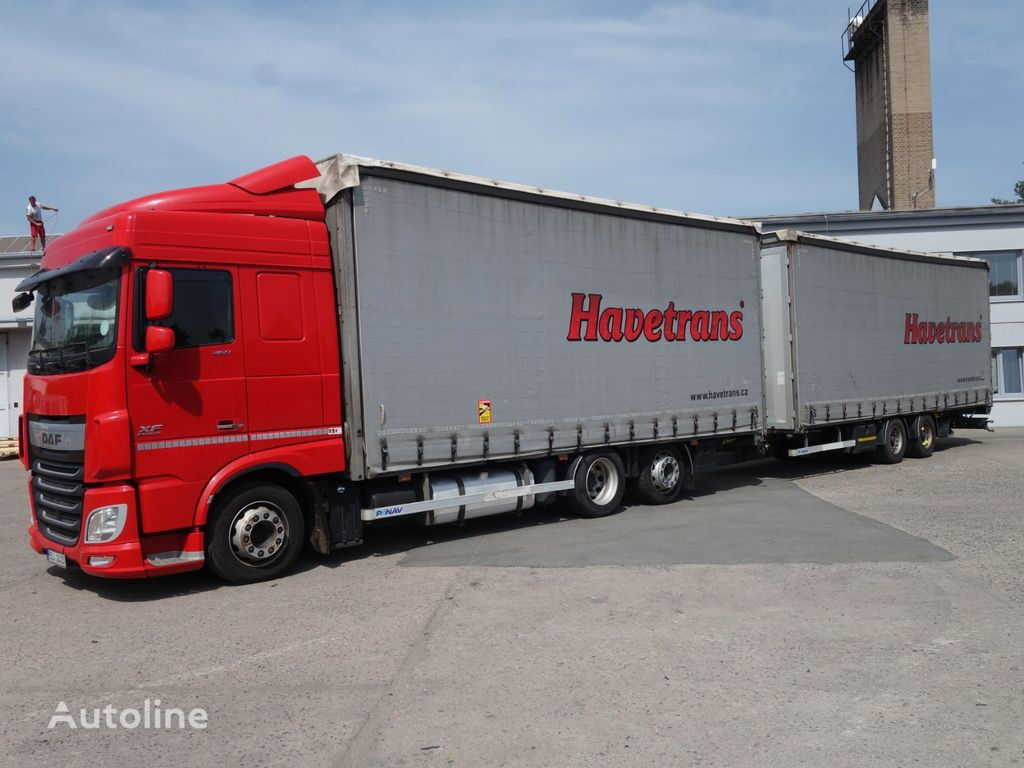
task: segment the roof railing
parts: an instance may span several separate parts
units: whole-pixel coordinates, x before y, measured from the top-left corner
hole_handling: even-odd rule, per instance
[[[854,72],[853,68],[847,62],[851,59],[856,36],[858,31],[879,0],[864,0],[856,12],[851,13],[848,7],[848,22],[841,35],[841,47],[844,66]]]
[[[16,236],[0,236],[0,256],[15,255],[22,255],[41,256],[43,252],[39,238],[36,241],[36,248],[31,250],[31,236],[18,235]],[[62,234],[47,234],[47,241],[48,243],[59,238]]]

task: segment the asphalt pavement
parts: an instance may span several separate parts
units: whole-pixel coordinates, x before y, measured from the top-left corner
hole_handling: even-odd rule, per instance
[[[237,588],[203,573],[143,582],[107,582],[50,567],[27,546],[24,472],[17,462],[0,463],[0,635],[5,663],[0,670],[0,765],[292,766],[926,766],[1018,765],[1024,760],[1024,568],[1024,430],[960,433],[929,458],[886,467],[845,455],[758,462],[704,475],[694,496],[665,507],[629,506],[621,515],[599,520],[579,520],[558,507],[425,530],[399,522],[370,533],[365,546],[324,558],[304,557],[297,573],[271,582]],[[147,702],[206,713],[206,728],[69,728],[64,720],[47,728],[62,701],[73,716],[96,709],[143,710]]]

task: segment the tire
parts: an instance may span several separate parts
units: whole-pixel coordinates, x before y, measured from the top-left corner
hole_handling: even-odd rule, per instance
[[[218,503],[206,529],[206,561],[211,570],[224,580],[235,583],[248,583],[275,578],[290,569],[301,551],[305,530],[303,514],[295,497],[281,486],[261,483],[241,485],[227,497]]]
[[[636,496],[642,503],[653,505],[667,504],[677,500],[683,492],[685,483],[686,464],[679,450],[673,446],[656,446],[642,454],[641,470],[636,482]]]
[[[599,451],[585,455],[576,470],[575,479],[575,487],[569,499],[570,505],[579,516],[589,518],[603,517],[618,512],[621,506],[626,486],[625,471],[620,457],[614,451]]]
[[[895,464],[901,462],[905,454],[908,444],[906,427],[902,419],[894,418],[884,422],[881,432],[882,439],[876,454],[879,461],[886,464]]]
[[[906,454],[915,458],[926,458],[932,455],[934,449],[937,430],[934,419],[928,415],[923,415],[914,420],[917,431],[917,439],[908,444]]]

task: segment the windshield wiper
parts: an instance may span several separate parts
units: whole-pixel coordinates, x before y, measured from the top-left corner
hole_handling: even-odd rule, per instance
[[[30,360],[36,363],[40,370],[44,372],[60,372],[63,366],[59,358],[59,353],[53,354],[57,352],[56,348],[38,349],[30,350],[28,355]]]
[[[73,360],[74,362],[78,362],[78,355],[81,354],[82,358],[88,367],[92,365],[91,350],[87,341],[84,340],[70,343],[61,348],[68,350],[68,355],[69,361]],[[77,347],[82,347],[81,353],[72,351]]]
[[[94,365],[93,350],[90,346],[88,341],[84,340],[65,344],[60,344],[50,348],[30,350],[29,355],[30,359],[37,357],[36,361],[40,368],[54,372],[59,372],[91,367]]]

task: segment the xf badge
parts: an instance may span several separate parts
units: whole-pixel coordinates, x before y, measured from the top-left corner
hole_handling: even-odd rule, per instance
[[[162,433],[163,424],[155,424],[153,425],[141,425],[136,436],[141,437],[149,437],[158,435]]]

